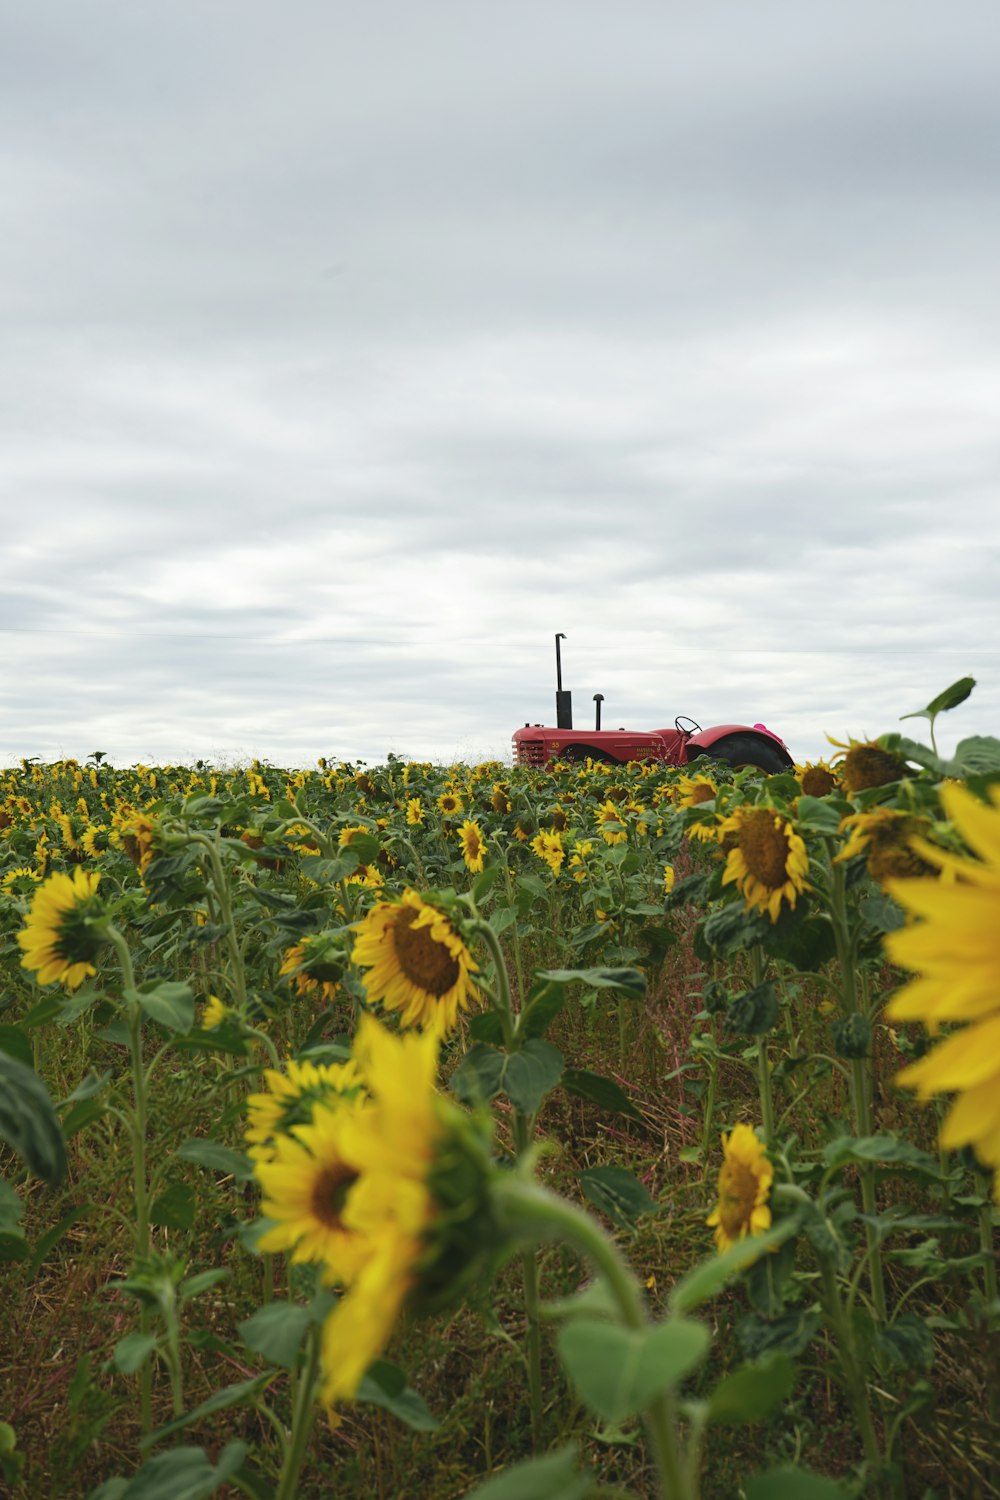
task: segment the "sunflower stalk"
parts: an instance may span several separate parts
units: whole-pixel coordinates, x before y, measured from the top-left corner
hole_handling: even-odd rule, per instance
[[[650,1328],[638,1282],[611,1239],[587,1212],[544,1188],[516,1174],[506,1173],[495,1180],[492,1200],[500,1218],[512,1232],[527,1237],[536,1244],[552,1241],[566,1242],[586,1258],[603,1279],[613,1300],[620,1325],[637,1333]],[[643,1412],[660,1479],[659,1500],[698,1500],[697,1476],[682,1454],[673,1396],[662,1394],[654,1398]]]
[[[770,1149],[774,1143],[774,1119],[773,1094],[768,1044],[766,1035],[760,1035],[757,1040],[758,1079],[762,1121],[765,1143]],[[755,989],[763,984],[766,970],[766,958],[760,945],[755,945],[750,949],[752,985]]]
[[[875,1429],[864,1368],[858,1357],[852,1326],[841,1297],[833,1260],[818,1251],[816,1257],[820,1269],[823,1307],[833,1338],[847,1396],[858,1425],[867,1464],[877,1486],[877,1492],[882,1492],[881,1480],[884,1464]]]
[[[299,1493],[298,1483],[315,1416],[315,1394],[320,1368],[320,1346],[322,1329],[314,1325],[309,1333],[305,1366],[294,1383],[292,1426],[284,1444],[284,1452],[281,1472],[274,1500],[295,1500]]]
[[[529,1247],[521,1255],[527,1335],[527,1363],[533,1448],[538,1449],[543,1409],[539,1302],[538,1262],[536,1249]],[[483,940],[492,957],[496,981],[496,1008],[503,1028],[505,1050],[509,1053],[514,1049],[516,1037],[516,1021],[513,1010],[509,976],[498,936],[488,922],[478,918],[470,926]],[[521,1160],[529,1148],[534,1132],[534,1117],[513,1108],[513,1133],[516,1159]]]
[[[860,1013],[853,940],[848,909],[845,872],[842,865],[836,861],[833,840],[825,839],[829,863],[828,905],[835,941],[841,988],[840,993],[842,1014],[846,1019]],[[858,1168],[865,1217],[872,1299],[878,1321],[884,1328],[888,1320],[881,1246],[877,1230],[873,1221],[877,1213],[874,1163],[862,1162]],[[858,1137],[869,1137],[873,1132],[870,1065],[865,1057],[851,1058],[851,1097],[854,1131]]]
[[[230,889],[222,862],[218,835],[213,839],[201,833],[192,833],[192,840],[206,851],[210,882],[220,909],[221,924],[225,927],[225,939],[231,965],[231,979],[240,1014],[245,1015],[247,1007],[247,990],[242,953],[236,935]]]
[[[146,1156],[148,1078],[144,1067],[142,1033],[142,1009],[136,1000],[125,1001],[133,1092],[129,1133],[131,1139],[133,1162],[134,1230],[136,1256],[147,1257],[150,1249],[149,1190]],[[119,957],[124,991],[134,993],[136,986],[131,954],[126,939],[114,925],[108,923],[107,936]],[[152,1431],[152,1365],[147,1359],[140,1368],[140,1415],[142,1436]],[[151,1309],[143,1302],[140,1312],[140,1334],[148,1336],[151,1325]]]

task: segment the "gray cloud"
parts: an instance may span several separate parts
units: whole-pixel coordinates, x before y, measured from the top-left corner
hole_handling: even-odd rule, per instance
[[[437,757],[504,753],[513,726],[551,713],[551,632],[563,628],[581,722],[603,690],[609,722],[764,720],[804,755],[821,753],[824,731],[877,733],[966,671],[982,679],[954,733],[994,730],[1000,705],[996,640],[998,323],[995,66],[1000,20],[992,4],[760,4],[705,12],[641,3],[510,6],[301,3],[292,14],[233,0],[141,8],[108,0],[9,10],[0,22],[0,283],[6,332],[0,363],[2,757],[106,749],[119,759],[246,754],[305,761],[330,751],[374,760],[390,749]]]

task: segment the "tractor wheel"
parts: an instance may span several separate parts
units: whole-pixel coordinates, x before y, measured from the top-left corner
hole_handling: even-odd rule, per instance
[[[725,736],[706,749],[698,748],[698,757],[724,761],[737,770],[747,767],[754,767],[768,774],[778,774],[790,769],[793,763],[781,746],[756,734],[740,733]]]

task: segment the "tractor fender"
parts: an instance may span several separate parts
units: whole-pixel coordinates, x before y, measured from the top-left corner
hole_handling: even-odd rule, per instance
[[[726,724],[711,726],[690,737],[687,743],[687,757],[689,761],[702,754],[712,756],[713,746],[723,747],[721,742],[728,740],[733,736],[739,737],[737,742],[741,749],[748,749],[756,745],[764,754],[764,766],[774,764],[776,757],[789,770],[794,763],[786,746],[779,736],[762,725]],[[728,754],[721,758],[732,759]]]

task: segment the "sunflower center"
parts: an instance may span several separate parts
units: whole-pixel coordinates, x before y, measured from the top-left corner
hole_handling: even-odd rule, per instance
[[[396,920],[394,936],[396,951],[401,969],[407,979],[419,988],[437,998],[448,992],[457,982],[460,976],[460,966],[447,947],[435,939],[426,925],[414,929],[413,924],[419,914],[414,908],[403,906]]]
[[[749,1227],[758,1192],[758,1179],[747,1165],[739,1160],[728,1159],[720,1170],[719,1183],[719,1205],[720,1225],[730,1239],[738,1238],[741,1230]]]
[[[359,1176],[341,1163],[324,1166],[315,1177],[310,1202],[310,1207],[315,1219],[327,1229],[336,1230],[343,1229],[343,1211],[349,1191]]]
[[[816,797],[821,797],[829,794],[835,789],[837,784],[835,776],[824,767],[814,766],[806,770],[801,779],[802,790],[805,795]]]
[[[905,772],[905,764],[900,758],[876,745],[861,744],[853,746],[844,759],[844,780],[850,794],[888,784],[899,779]]]
[[[714,787],[704,783],[694,785],[689,794],[689,800],[691,805],[696,805],[713,799],[716,795],[716,791]]]
[[[749,872],[760,884],[772,890],[780,887],[786,882],[789,847],[786,834],[776,823],[774,814],[763,808],[751,812],[739,828],[739,847]]]

